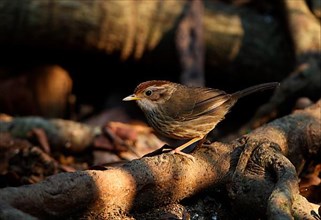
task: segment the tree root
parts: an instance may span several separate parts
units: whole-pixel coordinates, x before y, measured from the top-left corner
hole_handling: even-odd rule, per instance
[[[235,215],[253,218],[286,219],[298,218],[303,219],[315,219],[319,206],[309,202],[299,194],[297,168],[302,166],[303,162],[320,154],[321,145],[320,126],[321,112],[320,114],[321,100],[314,105],[304,110],[294,112],[293,114],[274,121],[257,129],[239,140],[228,143],[222,143],[216,142],[209,145],[203,145],[194,152],[195,162],[178,155],[164,154],[157,156],[133,160],[119,167],[109,167],[104,171],[93,170],[69,173],[63,173],[49,177],[44,181],[37,184],[15,188],[11,187],[0,189],[0,199],[3,203],[41,219],[76,216],[84,218],[107,219],[123,218],[128,217],[133,212],[146,213],[149,209],[179,202],[183,199],[214,188],[226,188]]]

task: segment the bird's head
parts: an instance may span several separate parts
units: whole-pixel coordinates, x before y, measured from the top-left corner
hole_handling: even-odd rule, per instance
[[[170,99],[173,93],[176,89],[175,83],[170,82],[168,81],[155,80],[151,81],[147,81],[142,83],[137,86],[133,94],[124,98],[123,101],[131,101],[135,100],[142,109],[146,111],[150,111],[165,103],[168,99]]]

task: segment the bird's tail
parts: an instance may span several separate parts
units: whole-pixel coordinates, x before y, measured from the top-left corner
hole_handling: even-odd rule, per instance
[[[269,82],[271,83],[266,83],[253,86],[237,92],[233,93],[232,96],[233,97],[236,99],[238,99],[240,98],[256,92],[262,91],[270,89],[273,89],[280,85],[280,83],[276,82]]]

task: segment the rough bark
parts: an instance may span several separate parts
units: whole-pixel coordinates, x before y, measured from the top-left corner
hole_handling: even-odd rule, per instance
[[[286,110],[287,112],[290,105],[292,108],[296,108],[295,103],[300,98],[305,97],[309,97],[312,99],[318,99],[321,89],[321,70],[317,60],[312,58],[297,67],[295,71],[282,81],[280,86],[275,92],[269,101],[258,108],[252,119],[245,125],[243,126],[242,130],[246,130],[255,128],[273,119],[279,115],[282,115]]]
[[[315,157],[320,157],[321,151],[320,118],[321,99],[318,103],[304,110],[294,112],[293,114],[274,121],[258,129],[238,140],[226,144],[217,142],[199,148],[192,154],[197,158],[194,162],[180,155],[164,154],[153,157],[147,157],[129,162],[120,167],[109,167],[104,171],[97,171],[93,170],[55,175],[40,183],[28,186],[0,189],[0,200],[18,209],[40,218],[50,218],[65,217],[75,214],[92,218],[105,218],[125,216],[131,211],[145,211],[150,208],[176,202],[202,191],[215,187],[226,186],[235,211],[240,215],[251,217],[263,217],[267,214],[270,219],[289,219],[293,217],[309,219],[314,219],[313,213],[317,213],[318,206],[308,202],[298,192],[298,179],[294,163],[298,166],[305,160]],[[304,158],[296,156],[304,154]]]
[[[321,64],[320,60],[321,52],[321,32],[320,23],[317,19],[307,7],[306,1],[302,0],[294,1],[290,0],[280,2],[284,11],[284,26],[288,33],[292,43],[295,52],[296,66],[294,70],[287,78],[283,79],[280,88],[275,93],[269,102],[260,107],[251,121],[243,127],[245,129],[258,127],[259,125],[268,121],[280,114],[289,106],[294,106],[294,102],[300,97],[309,97],[315,100],[320,99],[321,83]]]
[[[144,61],[170,64],[177,65],[177,59],[168,59],[175,57],[175,49],[173,45],[175,32],[178,26],[178,22],[184,13],[184,9],[188,1],[133,1],[129,0],[117,1],[103,1],[99,0],[85,1],[67,0],[69,1],[31,0],[21,2],[17,0],[6,0],[1,3],[0,12],[1,16],[0,23],[0,43],[10,50],[17,48],[32,48],[57,50],[100,51],[110,54],[117,54],[124,60],[131,58],[139,59],[153,51],[154,56],[145,56]],[[282,29],[282,26],[275,17],[263,15],[246,7],[239,7],[214,1],[204,1],[203,26],[204,46],[206,50],[206,65],[211,66],[220,66],[240,79],[251,76],[254,81],[265,81],[272,78],[280,79],[289,72],[293,59],[291,45]],[[237,74],[242,68],[245,75]],[[19,52],[25,58],[24,53]]]
[[[311,54],[320,55],[321,49],[320,35],[321,36],[320,22],[312,13],[307,6],[306,1],[302,0],[297,1],[285,0],[284,3],[286,9],[286,13],[288,22],[288,26],[290,30],[292,38],[293,38],[294,46],[297,58],[298,58],[298,62],[302,62],[302,61],[306,56]]]
[[[204,65],[204,58],[205,54],[204,45],[204,39],[203,34],[204,30],[202,18],[203,18],[203,1],[195,0],[190,2],[183,15],[183,17],[179,23],[176,34],[176,45],[181,64],[182,72],[180,79],[180,81],[184,84],[192,86],[205,86]]]
[[[95,136],[101,133],[100,128],[72,121],[59,119],[46,119],[39,117],[16,117],[18,118],[11,119],[7,121],[0,121],[0,132],[6,132],[10,133],[13,137],[20,138],[25,138],[27,139],[31,137],[31,132],[34,132],[34,129],[41,129],[44,133],[50,147],[57,150],[62,148],[71,152],[82,152],[92,144]]]
[[[1,204],[0,202],[0,219],[8,219],[17,220],[21,219],[28,220],[36,220],[38,219],[21,211],[12,207],[7,204]]]

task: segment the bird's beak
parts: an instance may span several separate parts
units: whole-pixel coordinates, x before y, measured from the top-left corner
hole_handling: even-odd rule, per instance
[[[128,96],[123,99],[123,101],[128,101],[138,100],[142,99],[138,97],[134,94],[133,94],[129,96]]]

